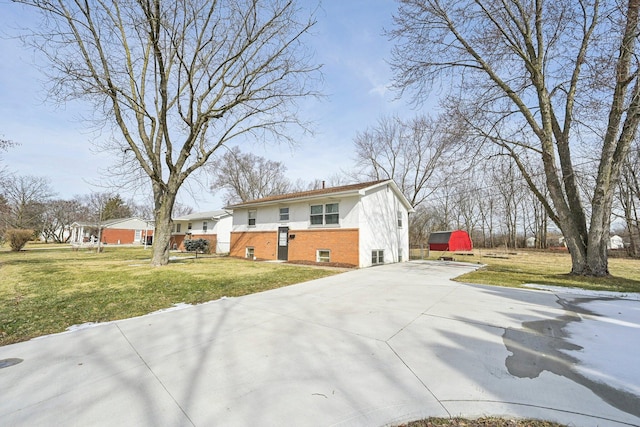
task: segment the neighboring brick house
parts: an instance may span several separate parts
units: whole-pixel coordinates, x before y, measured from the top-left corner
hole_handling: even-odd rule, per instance
[[[173,225],[171,241],[171,248],[174,249],[184,250],[183,240],[190,238],[195,239],[202,238],[208,240],[211,252],[220,253],[229,253],[230,241],[230,235],[232,224],[232,213],[228,210],[219,210],[215,211],[196,213],[183,216],[173,219]]]
[[[145,244],[143,243],[152,244],[153,238],[154,222],[150,220],[144,220],[136,217],[108,220],[103,222],[99,225],[102,228],[101,241],[107,244]],[[75,244],[79,244],[91,242],[97,242],[99,227],[97,223],[74,222],[71,226],[71,236],[70,243]]]
[[[268,197],[228,207],[233,210],[233,228],[231,234],[230,256],[256,259],[311,262],[327,262],[362,267],[385,263],[408,261],[409,251],[408,214],[414,211],[409,202],[391,179]]]

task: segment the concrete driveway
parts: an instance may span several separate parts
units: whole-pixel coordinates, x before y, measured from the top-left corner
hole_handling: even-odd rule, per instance
[[[391,425],[423,417],[503,415],[547,419],[578,426],[640,425],[640,302],[545,291],[521,290],[462,284],[448,280],[476,267],[457,263],[415,262],[363,269],[276,290],[106,324],[0,348],[0,424],[10,426],[68,425],[115,426],[374,426]]]

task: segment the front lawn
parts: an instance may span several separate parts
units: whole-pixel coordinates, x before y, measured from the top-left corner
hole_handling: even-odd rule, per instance
[[[28,244],[26,250],[15,253],[3,248],[0,253],[0,345],[23,341],[38,336],[63,331],[70,326],[90,322],[101,322],[138,316],[181,303],[197,304],[227,296],[231,297],[249,294],[331,275],[337,272],[324,269],[214,257],[201,257],[197,259],[181,254],[166,267],[152,267],[149,263],[151,250],[142,248],[106,247],[103,253],[98,254],[86,250],[72,251],[69,246],[49,249],[43,244],[30,249]]]
[[[568,274],[571,269],[571,259],[569,253],[558,253],[538,251],[498,252],[491,252],[485,251],[474,251],[474,256],[455,256],[456,260],[482,263],[487,266],[478,270],[459,276],[455,280],[463,282],[502,286],[518,287],[522,285],[531,283],[554,286],[573,287],[601,291],[630,292],[640,292],[640,260],[625,258],[609,258],[609,269],[612,276],[604,278],[582,277]]]

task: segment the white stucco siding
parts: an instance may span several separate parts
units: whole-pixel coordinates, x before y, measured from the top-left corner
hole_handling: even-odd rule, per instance
[[[408,214],[407,208],[403,205],[390,188],[386,187],[379,187],[369,192],[361,198],[360,213],[360,267],[372,266],[372,250],[384,250],[384,263],[398,262],[400,251],[402,255],[402,260],[406,261],[409,255]],[[401,215],[402,226],[398,226],[398,211]]]
[[[293,230],[297,230],[317,228],[354,228],[358,226],[358,211],[356,207],[358,200],[358,196],[348,196],[350,197],[332,198],[325,198],[286,203],[280,203],[276,205],[257,206],[254,208],[238,208],[234,209],[233,221],[233,230],[238,232],[245,231],[273,231],[280,227],[288,227]],[[310,225],[310,210],[312,205],[325,205],[331,203],[338,203],[339,207],[339,225]],[[255,226],[248,226],[248,210],[256,210],[256,222]],[[289,220],[280,221],[280,208],[289,208]]]
[[[228,253],[230,250],[230,234],[232,229],[233,217],[231,216],[226,216],[215,223],[214,231],[217,236],[217,244],[216,253]]]
[[[181,232],[184,233],[189,232],[192,234],[197,235],[210,234],[214,234],[214,227],[217,221],[213,220],[206,220],[207,224],[207,231],[204,230],[204,224],[205,220],[194,220],[183,222],[181,228]],[[191,223],[191,228],[189,231],[188,224]]]

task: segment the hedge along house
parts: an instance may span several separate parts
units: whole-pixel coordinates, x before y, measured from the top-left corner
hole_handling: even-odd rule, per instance
[[[230,243],[230,236],[232,225],[232,212],[227,210],[216,210],[207,212],[195,213],[179,217],[173,219],[173,226],[170,247],[174,249],[184,250],[184,239],[197,239],[201,238],[209,241],[209,247],[211,252],[220,253],[229,253]]]
[[[257,259],[322,263],[326,262],[361,267],[365,267],[377,264],[407,261],[409,252],[408,214],[414,210],[392,179],[267,197],[230,206],[233,211],[233,228],[231,234],[230,256]]]
[[[97,242],[100,233],[102,243],[111,244],[152,244],[154,225],[153,221],[132,217],[134,218],[127,218],[108,220],[101,223],[75,222],[71,225],[71,236],[70,243],[77,244]],[[102,229],[101,233],[98,232]]]
[[[438,251],[471,251],[473,248],[472,240],[467,232],[462,230],[450,231],[432,232],[429,236],[428,242],[429,250]]]

